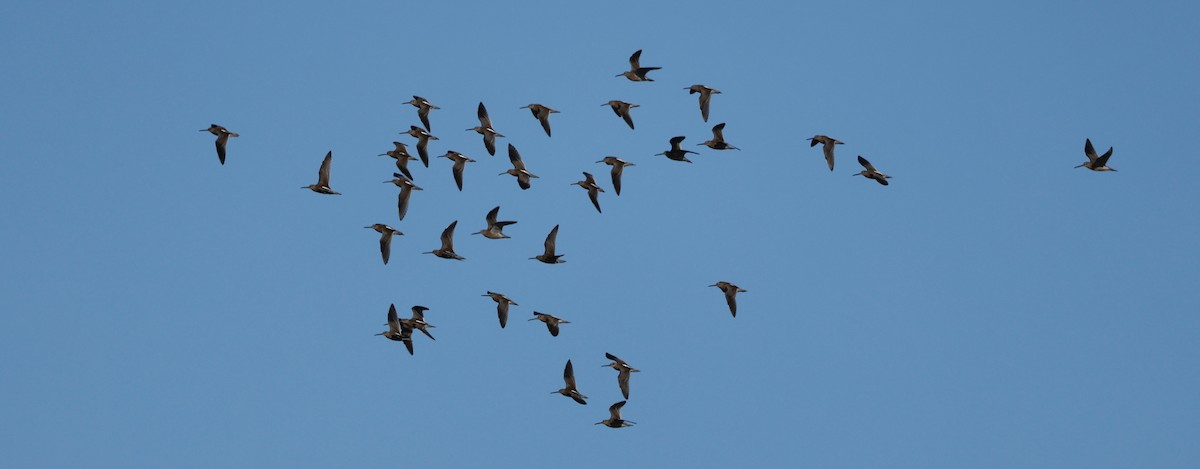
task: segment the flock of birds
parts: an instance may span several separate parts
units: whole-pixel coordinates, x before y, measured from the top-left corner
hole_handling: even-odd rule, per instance
[[[416,139],[417,157],[412,156],[404,143],[396,141],[393,149],[380,155],[394,158],[397,171],[388,182],[399,188],[397,204],[399,221],[405,219],[412,190],[424,190],[413,183],[413,176],[408,167],[409,161],[419,158],[425,167],[429,167],[428,141],[440,139],[431,134],[430,111],[441,109],[424,98],[414,95],[412,100],[404,103],[415,107],[422,127],[413,125],[404,133]],[[402,342],[410,355],[414,354],[412,332],[418,331],[435,341],[428,329],[434,327],[425,320],[424,314],[429,308],[415,304],[410,318],[400,318],[393,303],[387,313],[388,330],[377,334],[394,341]],[[632,373],[640,371],[607,351],[604,356],[612,362],[606,365],[618,372],[618,386],[624,399],[611,405],[609,418],[596,423],[613,428],[629,427],[637,422],[622,419],[621,410],[629,398],[629,379]],[[496,138],[506,138],[494,128],[485,106],[481,101],[477,109],[479,125],[465,130],[479,133],[489,155],[496,155]],[[510,143],[506,148],[512,168],[498,174],[514,176],[520,189],[527,190],[538,177],[529,171],[516,147]],[[341,195],[330,186],[332,151],[325,155],[319,168],[317,183],[301,187],[320,194]],[[577,389],[572,361],[568,358],[563,373],[564,387],[555,392],[586,406],[588,397]],[[640,60],[642,51],[638,50],[629,57],[630,69],[616,75],[634,82],[654,82],[648,73],[662,67],[641,67]],[[455,220],[442,231],[440,248],[425,252],[441,258],[461,261],[465,259],[454,251]],[[503,231],[504,227],[518,222],[498,220],[499,205],[486,214],[486,228],[474,233],[490,239],[510,238]],[[1083,149],[1088,160],[1077,166],[1097,171],[1117,171],[1107,165],[1113,148],[1099,156],[1088,138]],[[451,170],[457,189],[462,192],[466,164],[477,161],[453,149],[440,156],[453,162]],[[387,264],[390,258],[392,238],[404,233],[386,224],[376,223],[366,227],[380,233],[379,247],[383,263]],[[543,253],[529,258],[548,264],[557,264],[565,262],[555,248],[559,226],[555,224],[545,239]],[[614,156],[607,156],[595,163],[609,164],[613,191],[620,196],[623,169],[634,164]],[[825,135],[816,135],[808,139],[812,148],[820,143],[828,168],[833,171],[835,164],[835,147],[845,143]],[[220,163],[225,164],[228,139],[240,135],[213,123],[205,130],[216,136],[215,146]],[[542,104],[532,103],[520,109],[529,109],[549,138],[552,134],[550,118],[559,111]],[[702,119],[708,121],[711,97],[720,91],[701,84],[684,87],[692,94],[699,94],[699,107]],[[583,180],[572,183],[586,190],[591,204],[602,214],[598,193],[605,192],[593,175],[585,171]],[[670,148],[657,154],[674,161],[692,163],[686,156],[697,152],[681,148],[684,136],[669,138]],[[711,285],[722,291],[732,317],[737,315],[736,295],[747,291],[730,282],[719,281]],[[510,305],[518,304],[502,293],[487,291],[484,295],[496,302],[500,328],[506,327]],[[856,159],[864,169],[852,175],[860,175],[886,186],[891,176],[877,170],[872,163],[860,155]],[[640,105],[617,100],[611,100],[601,106],[608,106],[632,129],[636,128],[630,111]],[[712,138],[700,144],[714,150],[739,150],[724,140],[724,123],[718,123],[712,129]],[[535,311],[531,320],[544,323],[551,335],[557,338],[561,325],[571,321]]]

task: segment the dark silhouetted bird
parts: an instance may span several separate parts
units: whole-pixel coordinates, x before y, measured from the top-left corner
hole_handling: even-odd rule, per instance
[[[621,401],[614,404],[609,408],[610,418],[596,423],[596,425],[604,425],[611,428],[620,428],[634,425],[637,422],[634,422],[622,419],[620,414],[621,408],[625,405],[627,401]]]
[[[498,174],[501,175],[508,174],[516,177],[519,187],[523,190],[531,188],[531,178],[537,178],[539,177],[527,171],[526,167],[517,149],[512,144],[508,144],[508,155],[513,168]]]
[[[402,341],[410,354],[413,355],[412,332],[412,328],[408,325],[400,321],[394,304],[392,304],[389,309],[387,321],[390,330],[376,334],[394,341]]]
[[[423,190],[423,188],[417,186],[410,180],[398,173],[393,173],[394,178],[383,183],[392,183],[400,188],[397,201],[398,216],[401,221],[405,218],[408,209],[410,196],[413,190]]]
[[[747,291],[732,284],[724,281],[720,281],[708,287],[717,287],[723,292],[730,311],[733,317],[736,317],[737,309],[736,300],[735,298],[737,293]]]
[[[395,149],[379,155],[380,156],[388,156],[396,160],[395,164],[398,170],[407,178],[411,180],[414,179],[408,168],[408,161],[415,159],[417,159],[409,154],[407,150],[406,145],[400,142],[394,141]]]
[[[710,99],[713,94],[721,94],[720,90],[713,89],[701,84],[696,84],[684,89],[689,89],[689,94],[699,93],[699,105],[702,117],[705,122],[708,120]]]
[[[669,159],[684,162],[693,163],[685,157],[689,153],[694,154],[699,154],[696,152],[681,149],[680,144],[687,137],[683,136],[677,136],[670,139],[671,148],[667,151],[660,153],[658,153],[654,156],[661,155],[665,156]]]
[[[634,104],[618,100],[611,100],[601,106],[607,105],[611,107],[616,115],[623,119],[631,129],[634,129],[634,124],[630,112],[631,109],[640,106],[638,104]]]
[[[560,112],[540,104],[530,104],[526,106],[523,106],[522,109],[529,109],[532,113],[534,117],[538,119],[548,137],[551,136],[551,129],[549,119],[550,114],[557,113]]]
[[[499,205],[488,212],[485,218],[487,223],[487,227],[480,231],[472,234],[480,234],[489,239],[498,239],[511,238],[504,234],[502,230],[506,226],[518,223],[515,221],[497,221]]]
[[[485,294],[481,296],[491,297],[497,304],[497,312],[501,328],[505,328],[508,319],[509,305],[520,305],[503,294],[489,291]]]
[[[414,95],[412,100],[403,104],[410,104],[417,108],[419,118],[427,131],[431,131],[428,115],[431,109],[440,109],[440,108],[432,104],[424,98]]]
[[[861,175],[870,179],[876,180],[880,185],[890,185],[886,179],[891,178],[890,176],[878,171],[871,163],[860,155],[858,157],[858,161],[865,169],[862,171],[852,175]]]
[[[483,136],[483,142],[489,154],[494,156],[495,152],[495,138],[505,136],[495,131],[493,127],[484,104],[480,102],[477,109],[477,116],[481,125],[466,130],[471,131],[475,131]]]
[[[588,195],[592,203],[597,210],[597,211],[602,213],[598,200],[598,193],[604,191],[596,182],[592,174],[587,172],[583,172],[586,180],[574,182],[572,185],[578,185],[588,191]]]
[[[330,150],[325,156],[319,170],[318,179],[318,183],[303,187],[318,193],[334,195],[340,195],[340,193],[333,190],[330,186],[330,174],[332,154]]]
[[[559,334],[559,325],[569,323],[571,322],[551,315],[537,312],[533,312],[534,318],[530,319],[530,321],[536,320],[545,323],[551,335],[557,337]]]
[[[211,124],[209,128],[205,129],[200,129],[200,131],[207,131],[217,136],[215,143],[217,154],[222,165],[225,163],[226,155],[226,145],[230,137],[239,137],[239,134],[231,132],[224,127],[215,124]]]
[[[438,157],[444,157],[453,161],[452,171],[455,182],[459,191],[462,191],[463,172],[465,167],[465,164],[469,162],[476,162],[476,161],[458,152],[452,150]]]
[[[1089,161],[1082,163],[1074,168],[1083,167],[1095,171],[1118,171],[1106,165],[1113,152],[1112,146],[1102,155],[1098,156],[1089,139],[1085,139],[1085,144],[1084,151]]]
[[[831,171],[834,169],[834,155],[835,145],[844,143],[833,138],[823,135],[817,135],[809,139],[810,141],[810,147],[815,146],[818,144],[823,144],[823,153],[827,162],[828,166]]]
[[[726,124],[724,123],[719,123],[712,128],[713,138],[698,145],[703,145],[715,150],[726,150],[730,149],[739,150],[738,148],[728,144],[724,139],[723,134],[723,130]]]
[[[529,259],[536,259],[544,263],[551,264],[565,263],[567,261],[560,259],[563,255],[556,255],[556,239],[559,228],[559,224],[555,226],[549,233],[544,242],[544,253]]]
[[[577,389],[571,360],[568,360],[565,366],[563,378],[564,376],[565,387],[554,392],[571,398],[576,402],[583,405],[587,404],[586,400],[587,396],[580,393]]]
[[[386,266],[390,257],[390,247],[393,235],[403,235],[403,233],[385,224],[377,223],[364,228],[373,229],[381,234],[380,243],[380,250],[383,262]]]
[[[406,133],[411,136],[418,139],[416,147],[420,158],[425,167],[429,167],[429,157],[427,148],[429,140],[439,140],[439,138],[434,136],[424,129],[414,126],[410,126],[410,130],[402,133]]]
[[[458,220],[454,220],[441,234],[441,248],[425,253],[434,254],[435,256],[447,259],[464,260],[465,258],[460,256],[454,252],[453,243],[453,234]]]
[[[611,367],[618,371],[618,384],[624,398],[629,399],[629,380],[631,372],[639,372],[640,370],[635,369],[630,366],[624,361],[614,355],[606,352],[604,356],[614,362],[603,366]]]
[[[612,166],[611,173],[611,178],[615,192],[619,197],[621,189],[621,179],[623,172],[623,168],[627,166],[634,166],[635,164],[624,161],[614,156],[607,156],[596,163],[604,163]]]
[[[661,69],[661,67],[640,67],[640,57],[643,50],[638,50],[629,57],[630,68],[631,69],[615,76],[617,77],[624,76],[631,81],[639,82],[642,81],[655,81],[647,76],[648,72]]]

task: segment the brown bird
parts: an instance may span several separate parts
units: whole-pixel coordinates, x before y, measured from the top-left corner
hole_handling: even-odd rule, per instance
[[[1102,155],[1098,156],[1089,139],[1085,139],[1085,144],[1084,151],[1089,161],[1082,163],[1074,168],[1084,167],[1094,171],[1118,171],[1106,165],[1113,152],[1113,148],[1111,146],[1107,152]]]
[[[429,167],[429,157],[427,148],[429,140],[439,140],[439,138],[434,136],[424,129],[414,126],[410,126],[410,130],[402,133],[406,133],[411,136],[418,139],[416,147],[420,158],[425,167]]]
[[[539,177],[528,172],[518,151],[512,144],[508,144],[508,156],[514,168],[498,174],[501,175],[508,174],[516,177],[519,187],[523,190],[529,189],[531,186],[530,178],[537,178]]]
[[[435,256],[447,259],[462,260],[466,259],[454,252],[453,243],[453,233],[457,223],[456,219],[441,233],[441,248],[425,253],[434,254]]]
[[[459,191],[462,191],[462,187],[463,173],[466,163],[476,161],[458,152],[450,150],[444,155],[438,157],[444,157],[454,162],[452,169],[453,176]]]
[[[411,156],[408,152],[405,144],[395,141],[394,142],[395,149],[379,155],[377,156],[388,156],[396,160],[395,164],[400,172],[406,177],[411,180],[414,179],[407,167],[408,161],[416,158]]]
[[[724,123],[719,123],[712,128],[713,138],[698,145],[703,145],[715,150],[725,150],[730,149],[741,150],[725,142],[723,135],[723,130],[726,124]]]
[[[620,428],[634,425],[636,422],[625,420],[621,418],[620,410],[625,405],[627,401],[621,401],[614,404],[609,408],[610,414],[610,418],[596,423],[596,425],[602,424],[611,428]]]
[[[429,324],[425,321],[423,313],[430,308],[418,305],[415,305],[411,308],[412,312],[412,317],[406,320],[401,320],[402,323],[406,321],[412,329],[421,331],[421,332],[432,340],[437,340],[426,330],[435,326]]]
[[[835,145],[844,143],[833,138],[823,135],[817,135],[809,139],[810,141],[810,147],[815,146],[819,143],[823,145],[823,152],[828,165],[831,171],[834,169],[834,155]]]
[[[319,175],[318,182],[314,184],[302,187],[302,188],[306,188],[318,193],[334,195],[342,195],[330,188],[330,174],[332,153],[330,150],[324,158],[319,170]]]
[[[559,325],[569,323],[571,322],[551,315],[537,312],[533,312],[534,316],[536,316],[529,321],[537,320],[545,323],[552,336],[557,337],[559,334]]]
[[[484,229],[472,234],[480,234],[489,239],[498,239],[511,238],[504,234],[502,230],[506,226],[518,223],[515,221],[497,221],[499,206],[497,206],[487,213],[486,217],[487,227]]]
[[[608,359],[613,360],[613,362],[604,366],[611,367],[618,371],[618,381],[619,387],[625,399],[629,399],[629,380],[631,372],[639,372],[640,370],[635,369],[630,366],[624,361],[617,357],[611,354],[606,352],[605,355]]]
[[[633,104],[618,100],[611,100],[606,103],[601,105],[603,106],[607,105],[611,107],[615,114],[623,119],[631,129],[634,129],[634,124],[631,117],[630,110],[636,107],[641,107],[637,104]]]
[[[493,127],[484,104],[480,102],[477,109],[477,116],[481,125],[466,130],[471,131],[475,131],[483,136],[483,140],[485,147],[490,155],[494,156],[495,152],[495,138],[505,136],[495,131]]]
[[[538,119],[548,137],[551,137],[551,130],[549,120],[550,113],[551,114],[560,112],[540,104],[529,104],[520,108],[525,109],[529,109],[534,117]]]
[[[638,50],[631,55],[629,59],[630,66],[630,70],[618,74],[617,77],[624,76],[631,81],[639,82],[640,81],[655,81],[648,77],[647,73],[651,71],[661,69],[661,67],[640,67],[640,56],[643,50]]]
[[[419,118],[427,131],[431,131],[428,115],[431,109],[440,109],[440,108],[432,104],[424,98],[414,95],[413,100],[403,103],[412,105],[417,108]]]
[[[417,186],[410,180],[398,173],[393,173],[394,178],[383,183],[392,183],[400,188],[397,204],[399,220],[403,220],[408,210],[409,200],[413,190],[423,190],[423,188]]]
[[[742,289],[735,285],[724,281],[720,281],[708,287],[717,287],[724,293],[727,304],[733,317],[736,317],[737,309],[736,300],[735,298],[737,293],[742,292],[746,292],[747,290]]]
[[[366,228],[373,229],[381,234],[380,243],[380,250],[383,262],[386,266],[390,257],[390,245],[394,235],[403,235],[402,232],[387,225],[378,223],[365,227]]]
[[[529,258],[538,260],[544,263],[551,264],[564,263],[567,261],[560,259],[563,255],[555,255],[555,249],[556,239],[559,228],[559,224],[555,226],[549,233],[544,242],[544,254]]]
[[[598,200],[598,193],[604,191],[596,182],[592,174],[587,172],[583,172],[586,180],[574,182],[572,185],[578,185],[588,191],[588,195],[592,203],[597,210],[597,211],[602,213]]]
[[[865,169],[859,173],[855,173],[852,175],[861,175],[871,179],[876,180],[879,184],[887,186],[889,183],[885,180],[892,177],[876,170],[871,163],[860,155],[858,157],[858,161]]]
[[[211,124],[209,128],[205,129],[200,129],[200,131],[207,131],[217,136],[215,143],[217,153],[221,164],[225,164],[226,154],[226,145],[230,137],[239,137],[239,134],[231,132],[225,128],[215,124]]]
[[[580,393],[577,389],[571,360],[568,360],[565,366],[564,375],[565,387],[554,392],[571,398],[576,402],[583,405],[587,404],[586,400],[587,396]]]
[[[501,328],[505,328],[508,319],[509,305],[519,305],[509,298],[502,294],[490,291],[481,296],[491,297],[497,304],[497,312]]]
[[[412,328],[408,325],[400,321],[394,303],[389,308],[387,324],[390,330],[376,334],[394,341],[402,341],[410,354],[413,355],[412,332]]]
[[[669,150],[655,155],[662,155],[672,160],[693,163],[685,157],[689,153],[694,154],[699,154],[696,152],[681,149],[680,144],[687,137],[683,136],[677,136],[670,139],[671,149]]]
[[[709,112],[709,104],[712,94],[721,94],[721,92],[701,84],[696,84],[684,89],[689,89],[689,94],[700,93],[699,100],[699,105],[703,120],[707,123]]]
[[[635,164],[624,161],[614,156],[607,156],[596,163],[604,163],[612,166],[611,173],[611,178],[615,192],[619,197],[621,188],[621,177],[623,173],[623,168],[627,166],[634,166]]]

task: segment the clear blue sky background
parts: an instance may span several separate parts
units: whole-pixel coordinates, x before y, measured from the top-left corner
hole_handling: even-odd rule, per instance
[[[0,456],[10,466],[389,466],[740,467],[1193,467],[1200,463],[1198,195],[1192,168],[1200,110],[1200,9],[1188,2],[800,3],[652,5],[636,2],[520,6],[494,2],[190,3],[7,2],[0,6],[0,130],[5,156],[3,218]],[[413,169],[418,185],[406,220],[397,221],[391,159],[379,157],[418,117],[407,101],[414,93],[434,101],[432,155],[456,150],[473,157],[462,193],[454,189],[447,159]],[[417,335],[415,357],[381,336],[388,304],[428,306],[436,342]],[[640,425],[618,431],[594,425],[621,396],[603,353],[615,353],[639,369],[624,416]],[[472,126],[481,100],[504,138],[490,158]],[[525,192],[504,171],[510,141],[540,178]],[[1112,174],[1077,169],[1086,137],[1102,151],[1113,145]],[[453,219],[462,263],[423,255]],[[332,149],[334,198],[298,188],[314,182],[321,157]],[[390,265],[380,263],[376,232],[362,228],[378,221],[399,227]],[[676,134],[701,153],[692,166],[656,157]],[[589,406],[554,395],[569,357]],[[638,48],[657,82],[637,84],[616,76]],[[566,265],[530,262],[555,223]],[[470,237],[497,204],[512,240]],[[836,172],[803,139],[816,133],[840,138]],[[685,87],[698,82],[720,89],[706,124]],[[209,123],[236,131],[225,166],[217,163]],[[893,176],[889,188],[855,177],[857,154]],[[605,155],[631,160],[620,198],[610,188]],[[574,181],[592,171],[605,189],[598,215]],[[499,329],[488,289],[518,300],[507,329]],[[712,284],[720,279],[745,287],[735,320]],[[531,102],[558,108],[551,139],[522,106]],[[696,147],[719,121],[738,152]],[[544,311],[571,320],[556,339],[527,317]],[[632,131],[603,104],[612,98],[637,103]]]

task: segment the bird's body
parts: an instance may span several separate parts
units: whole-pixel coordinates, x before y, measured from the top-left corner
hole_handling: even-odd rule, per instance
[[[215,141],[216,151],[221,165],[224,165],[226,158],[226,147],[229,137],[239,137],[239,134],[230,131],[224,127],[216,124],[211,124],[209,128],[205,129],[201,129],[198,131],[208,131],[217,137]]]
[[[637,372],[641,371],[632,367],[616,356],[606,352],[604,356],[614,362],[603,366],[611,367],[618,371],[618,381],[619,387],[625,399],[629,399],[629,379],[632,372]]]
[[[634,422],[622,419],[620,411],[627,401],[621,401],[614,404],[609,408],[610,414],[610,418],[596,423],[596,425],[604,425],[611,428],[620,428],[634,425],[637,422]]]
[[[532,258],[548,264],[552,264],[565,263],[566,261],[561,259],[562,255],[556,254],[556,239],[559,228],[559,225],[555,225],[549,233],[544,242],[544,253]]]
[[[439,138],[431,134],[424,129],[411,125],[409,131],[401,133],[406,133],[411,136],[418,139],[416,147],[420,158],[425,167],[429,167],[429,157],[427,148],[429,140],[439,140]]]
[[[685,150],[681,148],[680,143],[687,137],[683,136],[677,136],[670,139],[671,148],[667,151],[655,155],[655,156],[662,155],[672,160],[693,163],[688,159],[686,158],[686,154],[699,154],[689,150]]]
[[[340,193],[333,190],[330,186],[330,176],[332,152],[330,151],[325,156],[319,170],[318,183],[303,187],[318,193],[333,195],[341,195]]]
[[[441,248],[426,253],[433,254],[438,257],[447,259],[464,260],[464,258],[455,253],[453,246],[453,234],[458,220],[454,220],[441,234]]]
[[[661,69],[661,67],[640,67],[640,56],[643,50],[636,50],[629,58],[630,69],[615,76],[625,76],[628,80],[636,82],[650,82],[655,81],[647,76],[648,72]]]
[[[398,170],[407,178],[411,180],[414,179],[407,166],[409,161],[416,158],[410,155],[408,152],[405,144],[397,141],[392,142],[396,148],[383,154],[378,155],[381,156],[388,156],[396,160],[395,164]]]
[[[616,115],[620,117],[626,122],[630,129],[635,129],[630,112],[631,108],[640,107],[638,104],[634,104],[618,100],[611,100],[601,106],[610,106]]]
[[[689,94],[699,93],[699,105],[703,120],[707,123],[709,112],[709,105],[712,94],[721,94],[720,90],[713,89],[701,84],[696,84],[684,89],[689,89]]]
[[[571,322],[548,314],[533,312],[534,318],[530,319],[531,322],[535,320],[544,322],[552,336],[557,337],[559,334],[559,325],[569,323]]]
[[[708,286],[719,288],[724,294],[729,309],[733,317],[736,317],[737,311],[736,294],[740,292],[746,292],[747,290],[742,289],[737,286],[725,281],[720,281]]]
[[[506,174],[516,176],[519,187],[523,190],[531,188],[531,178],[537,178],[539,177],[527,171],[526,167],[517,149],[512,144],[508,144],[508,155],[513,168],[499,174],[501,175]]]
[[[398,173],[393,173],[394,178],[383,183],[392,183],[400,188],[397,201],[398,217],[401,222],[405,217],[408,210],[410,196],[413,190],[423,190],[423,188],[417,186],[410,180]]]
[[[592,174],[587,172],[583,172],[586,180],[574,182],[573,185],[578,185],[588,191],[589,198],[597,211],[602,213],[598,199],[598,193],[605,191],[596,182]]]
[[[440,109],[440,108],[432,104],[424,98],[414,95],[412,100],[404,103],[412,105],[417,108],[419,118],[421,121],[426,131],[431,131],[428,115],[430,110],[435,109]]]
[[[885,174],[875,169],[875,167],[867,160],[860,155],[858,157],[858,161],[865,169],[858,173],[854,173],[854,175],[860,175],[876,181],[880,184],[885,186],[889,185],[887,179],[891,178],[891,176]]]
[[[435,327],[425,321],[423,313],[430,308],[418,305],[414,305],[412,308],[412,317],[408,319],[401,319],[401,323],[407,321],[407,323],[412,329],[421,331],[421,332],[432,340],[437,340],[428,332],[427,328]]]
[[[515,221],[497,221],[499,205],[488,212],[485,218],[487,223],[487,227],[480,231],[472,234],[479,234],[490,239],[500,239],[511,238],[502,231],[505,226],[518,223]]]
[[[525,109],[529,109],[533,115],[540,123],[549,138],[551,135],[551,130],[549,120],[550,113],[551,114],[560,112],[540,104],[529,104],[520,108]]]
[[[520,305],[503,294],[489,291],[485,294],[481,296],[491,297],[497,304],[497,312],[499,321],[501,328],[505,328],[507,322],[509,310],[509,305]]]
[[[493,127],[484,104],[480,102],[477,109],[477,116],[481,125],[466,130],[471,131],[475,131],[483,136],[483,140],[485,147],[490,155],[494,156],[495,152],[495,137],[504,137],[504,135],[497,132]]]
[[[810,140],[810,147],[815,146],[818,144],[823,144],[823,153],[828,166],[831,171],[834,169],[834,153],[835,145],[845,143],[824,135],[817,135],[807,140]]]
[[[1118,171],[1106,165],[1113,152],[1112,146],[1102,155],[1098,156],[1089,138],[1085,140],[1085,146],[1084,151],[1089,161],[1082,163],[1074,168],[1083,167],[1095,171]]]
[[[399,318],[395,307],[393,303],[389,308],[387,324],[390,330],[376,334],[394,341],[402,341],[410,355],[414,354],[412,339],[412,334],[413,330],[411,326],[403,322]]]
[[[455,182],[459,191],[462,191],[463,172],[465,168],[465,164],[469,162],[476,162],[476,161],[458,152],[452,150],[438,157],[444,157],[453,161],[452,171]]]
[[[564,377],[565,387],[554,392],[571,398],[576,402],[582,405],[586,405],[587,396],[580,393],[577,389],[576,383],[573,371],[573,366],[571,360],[568,360],[564,369]]]
[[[380,243],[380,250],[383,262],[386,266],[390,257],[390,245],[394,235],[403,235],[403,233],[385,224],[378,223],[365,227],[366,228],[373,229],[381,234]]]
[[[713,138],[698,145],[703,145],[715,150],[727,150],[731,149],[736,150],[741,150],[729,144],[724,139],[723,134],[723,130],[726,124],[727,123],[719,123],[712,128]]]
[[[596,163],[604,163],[612,166],[611,173],[611,177],[615,193],[619,196],[621,189],[621,179],[624,167],[628,166],[632,166],[636,165],[620,159],[620,158],[613,156],[607,156]]]

